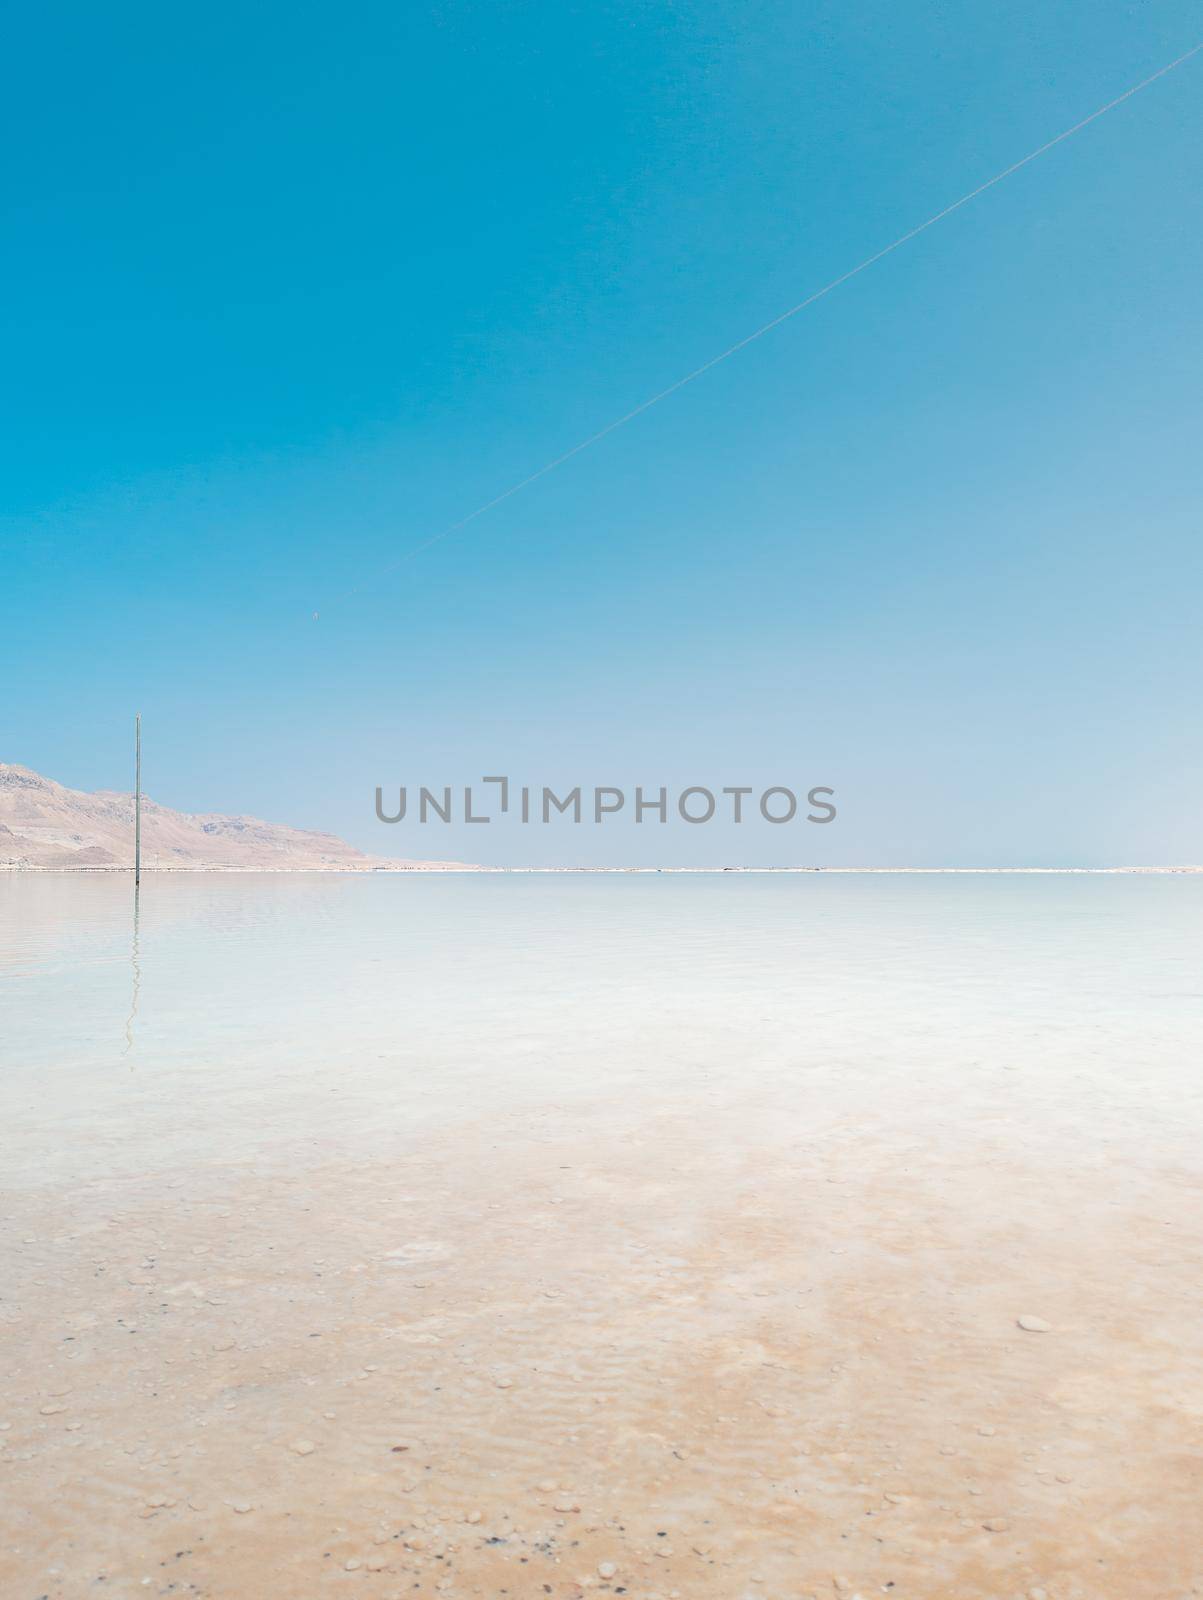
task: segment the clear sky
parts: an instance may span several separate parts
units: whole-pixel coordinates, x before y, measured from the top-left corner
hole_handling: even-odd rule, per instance
[[[1203,264],[1203,55],[1195,59],[753,346],[455,535],[384,571],[413,547],[1198,42],[1203,24],[1187,3],[689,3],[150,6],[19,7],[7,24],[0,116],[5,121],[0,755],[82,788],[129,788],[131,713],[145,715],[147,789],[165,803],[326,827],[382,852],[516,862],[1089,864],[1203,860],[1200,373]],[[374,786],[455,783],[502,771],[523,783],[832,785],[841,815],[831,826],[382,828],[373,817]]]

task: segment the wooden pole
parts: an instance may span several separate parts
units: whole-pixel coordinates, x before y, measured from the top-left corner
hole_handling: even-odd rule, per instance
[[[135,886],[140,885],[141,858],[141,720],[138,712],[135,724],[135,858]]]

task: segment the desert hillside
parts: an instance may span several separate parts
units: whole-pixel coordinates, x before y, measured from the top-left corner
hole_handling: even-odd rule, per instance
[[[181,813],[142,796],[142,852],[144,869],[350,870],[451,870],[464,864],[451,862],[392,860],[371,856],[328,834],[270,823],[252,817]],[[132,794],[75,791],[21,766],[0,763],[0,869],[70,868],[110,869],[132,866],[134,803]]]

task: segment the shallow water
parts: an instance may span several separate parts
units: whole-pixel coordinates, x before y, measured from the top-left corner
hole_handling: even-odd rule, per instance
[[[1203,877],[152,876],[135,904],[125,877],[0,875],[3,1166],[0,1589],[5,1595],[413,1595],[852,1596],[1177,1596],[1203,1583],[1192,1527],[1203,1477],[1203,1081]]]

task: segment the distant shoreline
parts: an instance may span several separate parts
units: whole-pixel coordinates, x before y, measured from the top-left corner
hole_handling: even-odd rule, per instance
[[[357,876],[498,874],[525,875],[988,875],[1203,875],[1203,866],[1016,867],[940,867],[812,866],[767,867],[745,866],[706,867],[702,866],[514,866],[444,865],[285,867],[199,865],[162,867],[143,864],[142,875],[336,875]],[[101,865],[74,867],[0,864],[0,872],[52,875],[85,875],[132,874],[133,866]]]
[[[371,856],[331,834],[269,822],[251,816],[177,812],[142,795],[141,867],[144,873],[401,874],[557,874],[718,875],[722,874],[837,875],[1198,875],[1203,866],[1005,867],[930,867],[869,865],[695,866],[489,866],[464,861]],[[0,871],[81,874],[134,872],[134,797],[123,793],[75,791],[22,766],[0,762]]]

